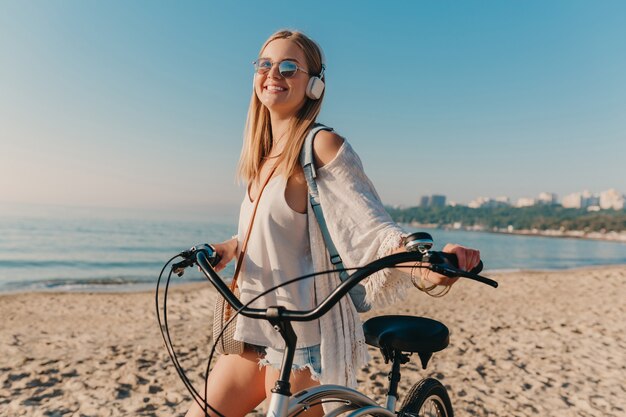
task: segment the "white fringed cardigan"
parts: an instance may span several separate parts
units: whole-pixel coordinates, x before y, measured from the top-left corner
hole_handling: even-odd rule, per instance
[[[335,158],[327,164],[317,170],[316,180],[322,207],[330,234],[346,268],[361,266],[388,254],[394,249],[400,246],[405,232],[394,222],[386,211],[373,185],[364,172],[361,160],[345,139]],[[357,370],[366,365],[369,359],[359,316],[350,298],[346,296],[320,320],[322,373],[320,379],[323,384],[337,384],[355,388]],[[388,305],[401,300],[411,282],[407,274],[397,269],[385,269],[374,274],[362,282],[367,292],[365,302],[374,308]],[[335,269],[330,262],[323,237],[309,202],[308,213],[309,235],[314,269],[318,271]],[[317,304],[326,298],[341,282],[338,273],[316,277],[315,286]]]

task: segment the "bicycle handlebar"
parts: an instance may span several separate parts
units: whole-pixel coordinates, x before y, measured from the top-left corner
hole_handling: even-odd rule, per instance
[[[267,320],[279,329],[288,347],[283,362],[280,380],[283,385],[277,385],[280,394],[288,394],[289,388],[288,384],[293,355],[289,356],[289,346],[295,346],[295,336],[290,321],[309,321],[317,319],[326,313],[359,282],[374,273],[388,267],[406,267],[398,263],[423,262],[413,267],[427,268],[449,277],[466,277],[497,288],[498,283],[490,279],[478,275],[483,266],[482,262],[470,272],[458,270],[457,258],[454,254],[432,251],[432,238],[427,233],[419,232],[405,237],[404,242],[407,252],[390,255],[369,263],[363,267],[345,269],[357,271],[352,274],[337,287],[314,309],[305,311],[289,310],[280,306],[271,306],[267,308],[249,308],[239,300],[213,268],[221,260],[212,245],[199,245],[182,252],[169,260],[162,269],[158,279],[156,295],[157,317],[162,335],[169,354],[180,377],[198,405],[208,414],[208,408],[219,416],[223,416],[206,401],[207,391],[203,398],[186,376],[177,358],[168,329],[167,316],[167,293],[172,273],[182,276],[185,269],[197,264],[205,276],[232,307],[236,309],[236,313],[252,318]],[[159,310],[159,286],[163,273],[171,262],[179,256],[183,260],[173,264],[165,286],[163,302],[163,324]],[[337,270],[319,272],[292,279],[279,285],[285,285],[320,274],[337,272]],[[209,358],[205,379],[208,375],[211,363]],[[211,353],[211,359],[215,349],[215,345]]]
[[[359,268],[337,287],[318,306],[310,310],[290,310],[280,307],[280,316],[291,321],[311,321],[319,318],[329,311],[336,303],[361,281],[372,274],[385,268],[392,267],[405,262],[421,262],[425,255],[420,252],[403,252],[381,258]],[[250,308],[243,305],[213,268],[219,259],[209,245],[201,245],[185,252],[184,261],[173,266],[197,264],[208,279],[231,306],[241,314],[247,317],[259,319],[266,319],[273,318],[276,313],[276,308]],[[496,288],[499,284],[495,281],[477,274],[482,270],[482,262],[470,272],[457,269],[454,265],[456,258],[454,254],[432,251],[428,252],[429,263],[428,268],[435,272],[451,277],[466,277]]]

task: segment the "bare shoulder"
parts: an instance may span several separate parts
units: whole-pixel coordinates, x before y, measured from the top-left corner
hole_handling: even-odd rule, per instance
[[[335,158],[344,141],[342,137],[331,131],[322,130],[316,136],[313,145],[314,154],[316,167],[319,168],[327,164]]]

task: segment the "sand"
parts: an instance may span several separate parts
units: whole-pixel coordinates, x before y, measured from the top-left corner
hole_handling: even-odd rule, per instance
[[[502,284],[496,289],[468,281],[457,284],[446,298],[433,299],[415,290],[404,303],[375,313],[421,315],[443,321],[451,329],[451,345],[445,350],[434,355],[427,370],[422,372],[416,354],[403,369],[400,394],[424,376],[437,377],[448,387],[457,416],[626,416],[626,265],[553,272],[521,272],[490,275]],[[189,396],[171,364],[156,323],[153,293],[33,293],[0,295],[0,416],[182,416],[189,405]],[[214,294],[208,283],[181,286],[174,289],[170,297],[169,318],[173,340],[190,378],[200,387],[210,345],[210,327]],[[375,349],[371,349],[372,362],[359,376],[362,390],[380,400],[384,397],[388,369]]]

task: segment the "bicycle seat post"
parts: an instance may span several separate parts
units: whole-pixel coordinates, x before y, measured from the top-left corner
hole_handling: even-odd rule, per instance
[[[283,318],[282,313],[285,309],[283,306],[272,306],[267,308],[267,314],[268,320],[272,325],[276,331],[278,331],[283,339],[286,343],[286,347],[281,367],[279,379],[277,380],[273,389],[271,390],[272,394],[269,407],[269,410],[275,411],[277,415],[287,415],[289,398],[291,395],[289,382],[297,340],[297,338],[290,321]]]
[[[390,359],[392,363],[392,369],[388,376],[389,382],[389,386],[387,396],[386,408],[391,411],[395,411],[395,407],[398,397],[398,391],[397,393],[398,384],[401,378],[400,368],[401,364],[407,363],[409,361],[408,356],[399,350],[380,349],[387,363]]]

